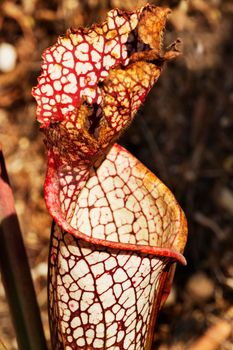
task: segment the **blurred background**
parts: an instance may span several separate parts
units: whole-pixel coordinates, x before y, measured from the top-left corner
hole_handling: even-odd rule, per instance
[[[168,65],[138,114],[132,126],[119,141],[160,178],[172,190],[187,216],[189,227],[189,236],[185,254],[188,263],[187,267],[178,267],[172,292],[160,315],[155,337],[154,349],[165,350],[233,350],[232,330],[233,310],[232,304],[233,298],[233,161],[233,61],[233,3],[229,0],[173,0],[167,1],[149,1],[155,5],[169,6],[173,11],[167,26],[165,46],[179,37],[182,41],[182,56]],[[43,50],[54,43],[57,37],[71,27],[85,26],[104,19],[108,10],[115,7],[132,10],[143,5],[148,1],[118,0],[11,0],[2,0],[0,4],[0,137],[15,198],[16,206],[33,275],[47,340],[49,336],[47,313],[47,289],[46,285],[47,261],[51,219],[46,210],[43,198],[43,184],[46,166],[46,155],[42,137],[35,119],[35,102],[31,95],[31,89],[40,73],[41,57]],[[16,343],[2,284],[0,282],[0,338],[9,350],[17,349]]]

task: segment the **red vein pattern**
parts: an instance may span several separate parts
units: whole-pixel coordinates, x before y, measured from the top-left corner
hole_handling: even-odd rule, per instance
[[[38,80],[38,84],[32,92],[37,101],[37,118],[46,136],[46,144],[58,166],[69,163],[73,167],[82,160],[92,162],[106,153],[108,148],[129,124],[151,88],[159,77],[164,61],[178,55],[172,51],[169,56],[161,54],[160,47],[168,10],[148,5],[135,12],[125,12],[117,10],[110,11],[106,22],[101,25],[96,25],[88,29],[69,30],[65,36],[59,38],[56,44],[45,51],[43,55],[42,73]],[[154,28],[154,41],[149,41],[151,28]],[[150,21],[148,29],[147,17]]]
[[[89,29],[80,29],[72,31],[65,37],[60,37],[55,45],[44,52],[43,56],[44,62],[42,66],[43,72],[39,80],[40,86],[34,90],[34,95],[37,99],[38,103],[38,120],[46,126],[52,122],[64,119],[64,114],[71,112],[80,104],[82,97],[86,97],[89,103],[101,103],[101,92],[97,85],[98,82],[103,82],[108,75],[109,69],[119,64],[126,65],[129,61],[127,50],[128,35],[136,28],[140,11],[133,13],[122,13],[118,10],[114,10],[108,13],[108,20],[101,25],[98,25]]]
[[[57,225],[54,230],[52,245],[52,258],[50,268],[52,279],[50,286],[50,323],[59,325],[57,329],[53,329],[52,335],[54,339],[55,349],[64,349],[68,350],[75,349],[90,349],[139,350],[148,348],[148,335],[151,318],[151,313],[154,307],[158,302],[161,275],[167,270],[168,258],[161,258],[145,254],[138,254],[96,246],[75,238],[71,235],[63,232]]]
[[[180,209],[176,207],[176,203],[173,197],[165,190],[165,186],[141,163],[122,147],[115,144],[107,154],[106,158],[98,168],[93,167],[89,169],[89,178],[85,181],[85,185],[79,192],[75,201],[73,201],[74,195],[77,191],[77,186],[74,185],[70,174],[61,178],[60,189],[60,201],[62,204],[62,211],[67,215],[66,219],[73,228],[93,238],[101,239],[114,242],[140,245],[157,246],[161,248],[172,248],[176,237],[179,236],[180,224],[182,215]],[[75,208],[71,205],[75,203]]]
[[[63,206],[63,212],[68,214],[66,221],[67,228],[59,219],[61,215],[56,205],[50,204],[57,213],[55,217],[62,227],[67,229],[68,233],[56,225],[52,231],[52,237],[50,255],[50,288],[49,295],[51,331],[54,349],[108,349],[113,350],[130,349],[134,350],[150,349],[154,325],[160,304],[165,300],[172,282],[168,276],[175,261],[186,262],[180,252],[185,244],[186,234],[185,218],[174,197],[161,181],[125,150],[118,145],[114,145],[98,168],[91,167],[88,180],[79,189],[73,185],[71,173],[63,178],[63,186],[59,187],[61,196],[68,198],[67,207]],[[76,193],[75,209],[70,211],[74,189]],[[50,182],[45,189],[50,194]],[[167,290],[164,290],[164,283],[168,283]]]
[[[129,125],[149,91],[160,75],[164,62],[177,56],[176,50],[162,53],[162,38],[168,10],[148,5],[134,12],[110,11],[106,21],[90,28],[71,29],[43,54],[42,73],[33,92],[38,104],[37,118],[45,135],[45,143],[48,149],[48,166],[45,184],[45,198],[48,209],[55,221],[52,231],[50,254],[49,295],[51,333],[54,350],[70,349],[142,350],[151,348],[154,327],[159,308],[168,294],[171,285],[175,261],[186,263],[182,254],[186,241],[187,229],[184,215],[172,194],[161,181],[128,152],[114,142]]]

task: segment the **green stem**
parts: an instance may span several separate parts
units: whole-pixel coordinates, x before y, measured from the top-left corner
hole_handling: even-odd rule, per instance
[[[23,241],[17,216],[14,206],[13,194],[9,182],[3,156],[0,148],[0,269],[5,289],[16,334],[19,350],[46,350],[47,347],[42,325],[39,309],[33,284],[28,261]]]

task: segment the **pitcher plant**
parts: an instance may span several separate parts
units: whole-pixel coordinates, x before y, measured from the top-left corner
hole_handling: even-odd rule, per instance
[[[152,173],[126,150],[115,142],[130,124],[151,88],[159,77],[165,62],[180,55],[174,44],[168,49],[163,49],[163,36],[166,20],[170,10],[149,4],[134,12],[128,12],[115,9],[109,12],[106,21],[88,28],[69,29],[65,35],[58,38],[57,42],[43,53],[42,73],[38,80],[38,85],[32,90],[37,102],[37,119],[45,136],[45,142],[48,152],[48,166],[44,189],[47,208],[54,220],[49,257],[49,310],[52,344],[54,350],[90,349],[135,350],[151,349],[157,315],[170,290],[176,262],[186,263],[182,254],[186,242],[187,228],[185,217],[170,190]]]

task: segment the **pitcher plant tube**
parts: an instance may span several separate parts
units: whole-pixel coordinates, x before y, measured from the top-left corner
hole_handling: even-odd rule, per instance
[[[48,166],[44,189],[47,207],[54,220],[49,257],[49,312],[53,349],[95,349],[134,350],[151,349],[155,324],[159,309],[169,293],[176,261],[185,264],[182,253],[186,242],[187,228],[184,214],[169,189],[141,163],[115,142],[130,124],[149,91],[159,77],[165,62],[179,55],[174,45],[163,51],[163,34],[169,9],[148,5],[134,12],[127,12],[116,9],[109,12],[106,21],[88,28],[71,29],[52,46],[43,53],[42,73],[38,80],[38,85],[32,90],[37,102],[37,119],[45,136],[45,142],[48,152]]]
[[[4,287],[16,335],[17,342],[19,350],[46,350],[47,346],[46,342],[35,292],[29,264],[17,215],[15,208],[13,193],[8,176],[1,144],[0,145],[0,269],[1,277]],[[6,350],[0,339],[0,350]]]

